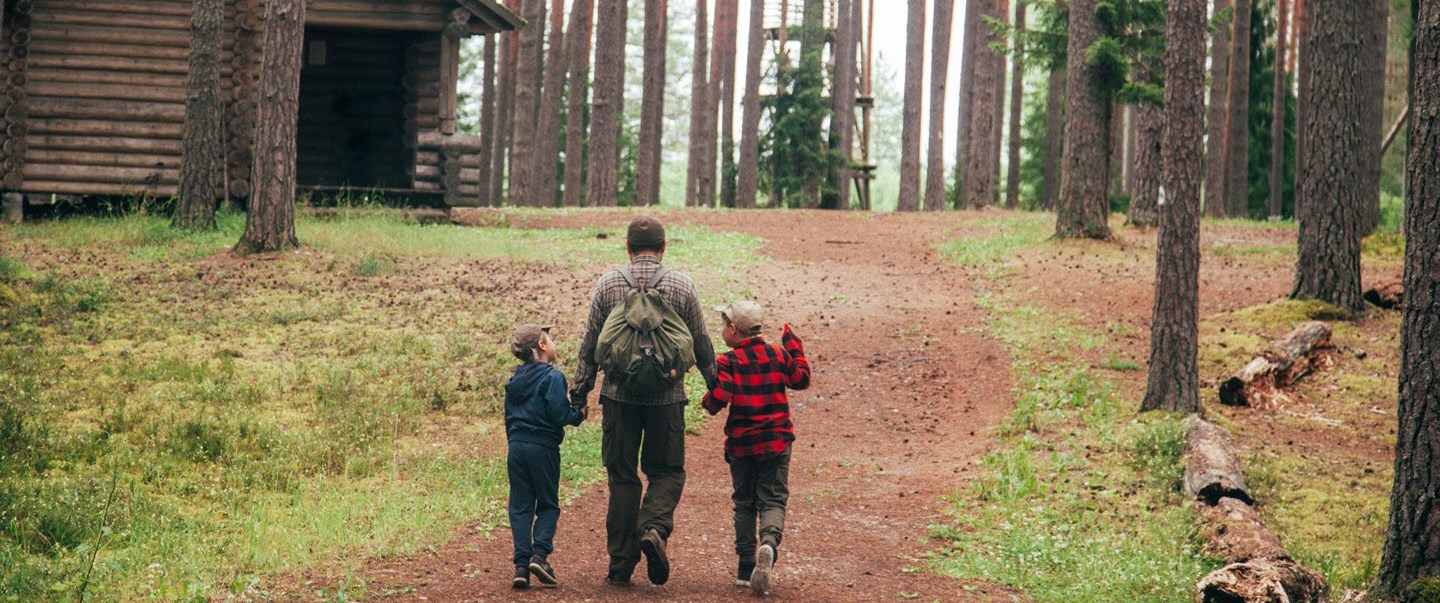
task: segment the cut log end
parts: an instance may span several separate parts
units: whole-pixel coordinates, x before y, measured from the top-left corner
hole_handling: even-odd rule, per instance
[[[1330,353],[1333,349],[1330,326],[1321,322],[1309,322],[1301,325],[1283,338],[1272,343],[1268,349],[1253,358],[1228,378],[1221,382],[1218,392],[1221,403],[1232,406],[1271,407],[1287,399],[1284,389],[1290,386],[1312,372],[1328,367],[1332,361]]]
[[[1321,574],[1288,560],[1259,560],[1245,563],[1230,564],[1204,577],[1196,586],[1196,601],[1200,603],[1310,603],[1323,601],[1329,590]]]
[[[1403,303],[1403,285],[1399,282],[1391,282],[1375,286],[1364,292],[1363,297],[1365,301],[1382,309],[1399,309]]]

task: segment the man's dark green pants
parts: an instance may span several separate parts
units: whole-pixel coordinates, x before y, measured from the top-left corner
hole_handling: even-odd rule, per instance
[[[685,481],[684,456],[685,432],[684,403],[648,406],[628,404],[602,397],[602,460],[607,470],[609,486],[609,504],[606,522],[610,576],[628,579],[641,558],[639,538],[647,529],[654,529],[667,541],[673,529],[674,511],[681,497]],[[644,471],[649,487],[643,490],[638,471]]]

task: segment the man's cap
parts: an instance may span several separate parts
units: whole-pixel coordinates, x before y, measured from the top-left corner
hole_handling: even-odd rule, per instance
[[[734,324],[741,335],[752,336],[758,335],[763,328],[763,320],[764,310],[762,306],[752,301],[738,301],[715,308],[730,322]]]
[[[517,328],[511,338],[511,353],[522,360],[528,360],[532,358],[532,351],[537,349],[544,335],[552,329],[553,325],[526,324]]]
[[[631,220],[627,230],[627,243],[631,245],[653,245],[665,243],[666,239],[664,226],[658,219],[647,215],[641,215]]]

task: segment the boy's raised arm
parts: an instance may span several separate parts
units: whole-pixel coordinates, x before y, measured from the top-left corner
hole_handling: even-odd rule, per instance
[[[805,355],[803,343],[793,332],[787,323],[783,329],[782,341],[783,347],[788,357],[786,372],[789,387],[794,390],[803,390],[809,387],[811,374],[809,365]]]

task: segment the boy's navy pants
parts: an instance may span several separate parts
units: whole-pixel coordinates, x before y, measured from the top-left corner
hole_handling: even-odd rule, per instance
[[[510,488],[509,501],[509,515],[514,544],[514,566],[527,566],[532,555],[547,557],[553,549],[553,541],[560,512],[558,497],[558,486],[560,470],[560,456],[558,447],[511,441],[509,445],[507,465]]]

